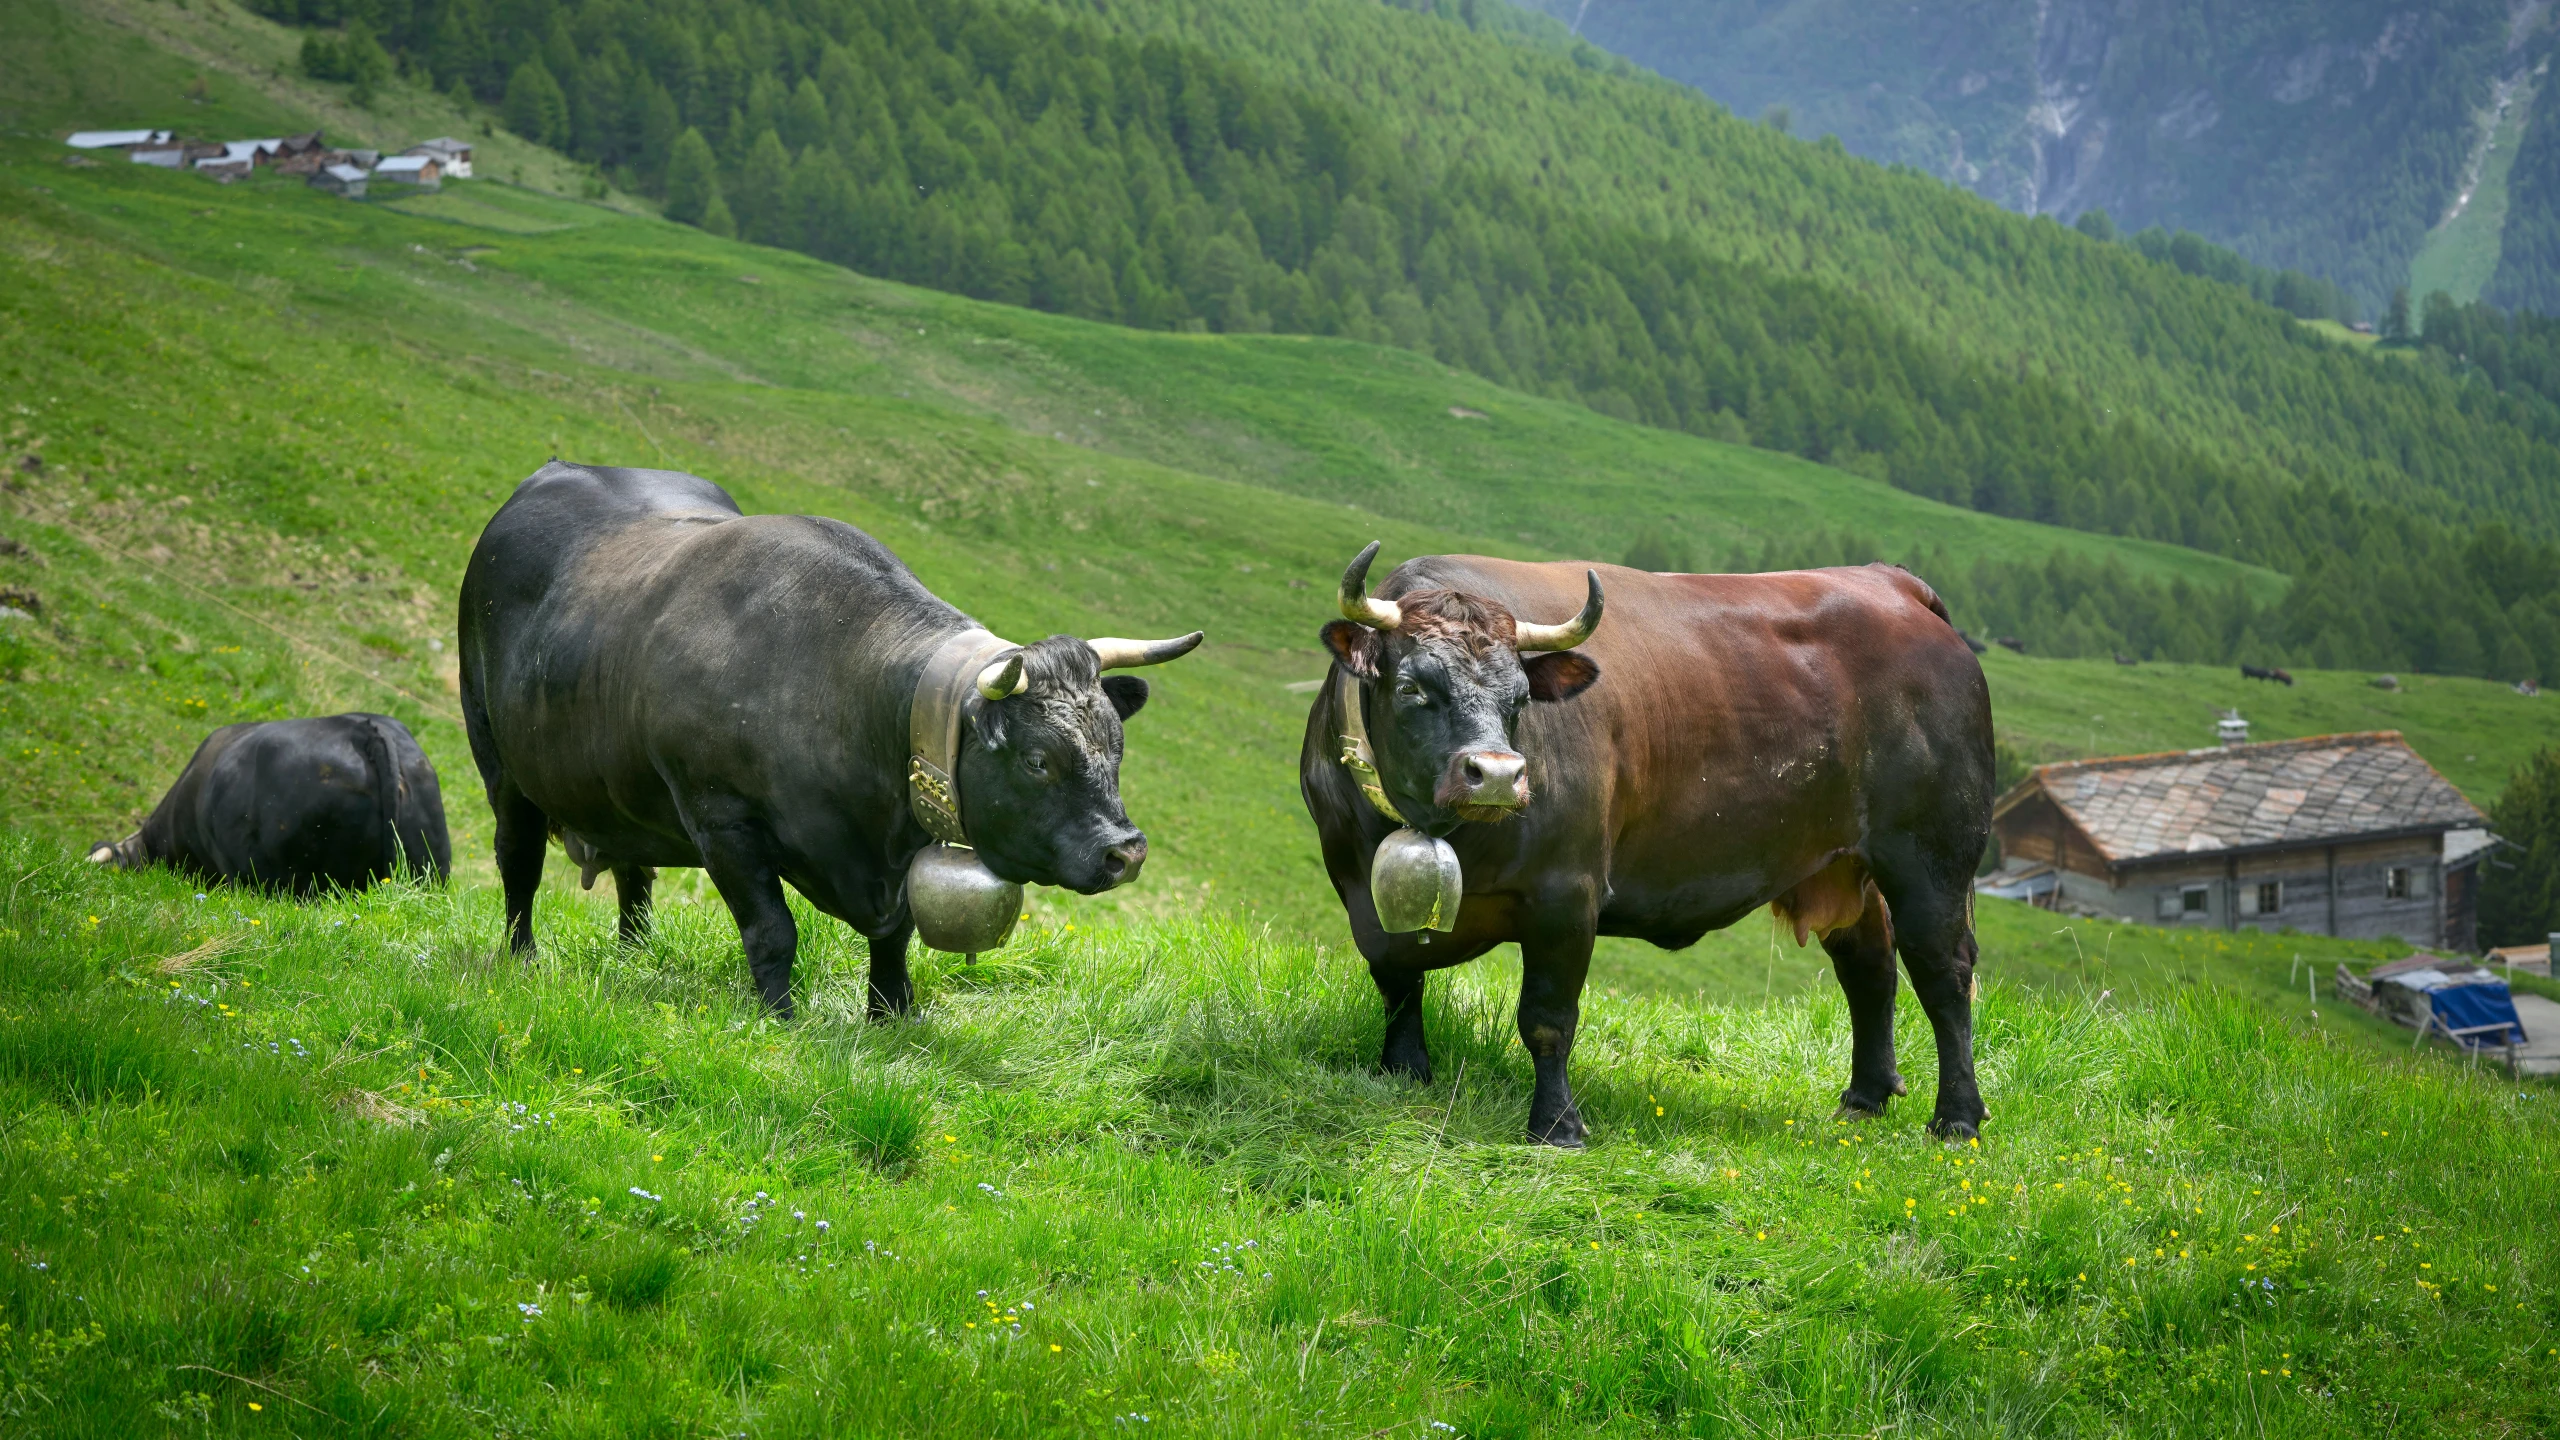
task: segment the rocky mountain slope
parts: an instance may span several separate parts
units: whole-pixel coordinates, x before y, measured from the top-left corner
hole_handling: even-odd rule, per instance
[[[1538,0],[1539,7],[1586,39],[1703,90],[1745,116],[1767,117],[1804,135],[1836,134],[1852,152],[1940,176],[2014,209],[2069,219],[2097,207],[2125,227],[2187,228],[2261,263],[2326,276],[2378,311],[2438,227],[2471,207],[2501,118],[2513,123],[2552,40],[2549,0],[2289,0],[2239,7],[2189,0],[1912,0],[1882,7],[1849,0]],[[2459,298],[2474,297],[2495,260],[2479,265]]]

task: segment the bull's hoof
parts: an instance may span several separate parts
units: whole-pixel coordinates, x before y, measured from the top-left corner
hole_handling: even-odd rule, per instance
[[[1899,1074],[1888,1076],[1883,1086],[1854,1082],[1841,1093],[1834,1119],[1862,1119],[1881,1118],[1886,1114],[1891,1100],[1907,1094],[1907,1088]]]
[[[1555,1118],[1543,1122],[1533,1116],[1526,1136],[1532,1143],[1570,1150],[1584,1149],[1588,1143],[1589,1131],[1577,1109],[1568,1108]]]
[[[1377,1072],[1387,1078],[1427,1085],[1433,1083],[1434,1073],[1428,1058],[1402,1059],[1394,1057],[1383,1057]]]
[[[1941,1116],[1933,1118],[1927,1128],[1930,1134],[1940,1139],[1951,1141],[1967,1141],[1979,1138],[1979,1127],[1976,1121]]]

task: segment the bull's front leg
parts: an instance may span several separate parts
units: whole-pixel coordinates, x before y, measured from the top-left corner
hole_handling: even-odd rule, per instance
[[[1536,1078],[1527,1131],[1530,1141],[1566,1148],[1582,1148],[1589,1134],[1571,1092],[1568,1067],[1579,1019],[1579,1001],[1586,979],[1596,932],[1596,907],[1586,893],[1578,897],[1557,897],[1527,912],[1521,927],[1523,974],[1517,1017],[1519,1033],[1532,1058]]]
[[[739,926],[744,952],[765,1007],[778,1018],[788,1020],[794,1014],[790,986],[796,957],[797,931],[777,870],[769,858],[771,841],[760,825],[743,822],[697,830],[692,837],[704,860],[705,869]]]
[[[1434,1077],[1423,1024],[1423,1005],[1427,973],[1420,967],[1390,959],[1371,961],[1371,975],[1379,990],[1386,1015],[1385,1037],[1379,1064],[1381,1071],[1391,1076],[1402,1076],[1428,1085]]]
[[[909,1013],[914,1007],[914,991],[907,955],[913,932],[912,920],[901,920],[885,930],[866,933],[870,955],[868,1013],[874,1020]]]

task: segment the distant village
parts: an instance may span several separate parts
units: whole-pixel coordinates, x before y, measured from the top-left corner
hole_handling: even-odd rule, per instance
[[[341,149],[328,146],[321,132],[275,138],[220,141],[192,139],[167,130],[133,129],[76,132],[64,142],[76,152],[122,152],[131,162],[189,171],[225,184],[260,170],[306,177],[309,185],[351,199],[366,197],[369,184],[379,182],[417,191],[436,191],[444,180],[472,177],[472,145],[450,137],[431,138],[393,155],[370,149]]]

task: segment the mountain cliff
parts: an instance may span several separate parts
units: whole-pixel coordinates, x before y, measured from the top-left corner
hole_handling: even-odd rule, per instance
[[[1852,152],[1936,175],[2016,210],[2067,219],[2102,208],[2121,226],[2192,230],[2257,262],[2331,278],[2378,312],[2437,228],[2472,205],[2499,121],[2516,119],[2550,43],[2549,0],[2285,0],[2239,7],[2206,0],[1914,0],[1883,6],[1856,0],[1539,0],[1539,7],[1587,40],[1705,92],[1746,117],[1765,117],[1804,135],[1836,134]],[[2455,293],[2473,299],[2487,275],[2486,264]]]

